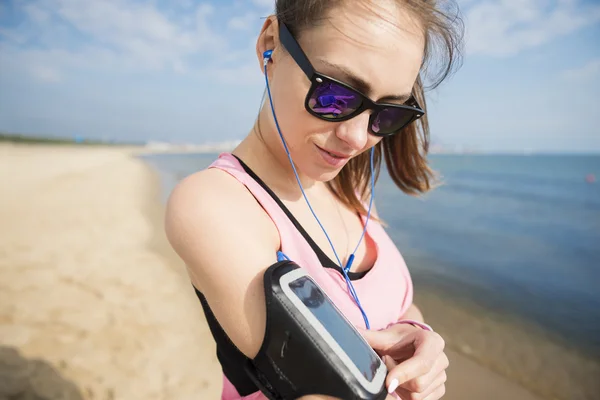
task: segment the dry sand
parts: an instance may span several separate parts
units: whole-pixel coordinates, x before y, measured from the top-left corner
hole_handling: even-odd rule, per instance
[[[145,164],[134,157],[135,149],[91,147],[43,146],[0,144],[0,382],[0,399],[127,399],[219,399],[221,378],[212,338],[182,265],[169,248],[163,233],[157,178]],[[450,363],[447,399],[531,400],[539,399],[512,381],[449,348]]]

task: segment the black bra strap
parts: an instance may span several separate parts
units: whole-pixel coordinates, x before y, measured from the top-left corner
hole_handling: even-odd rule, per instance
[[[335,269],[343,276],[342,268],[333,261],[324,252],[314,241],[276,194],[238,157],[232,154],[240,163],[244,169],[276,202],[288,217],[292,223],[305,239],[316,254],[322,266],[328,268]],[[357,272],[348,272],[348,277],[352,280],[357,280],[365,276],[370,270],[365,271]]]

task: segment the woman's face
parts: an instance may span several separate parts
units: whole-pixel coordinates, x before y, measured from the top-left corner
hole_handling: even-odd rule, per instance
[[[394,1],[382,2],[381,6],[385,16],[395,24],[383,19],[359,2],[346,2],[349,6],[340,6],[330,13],[329,18],[316,27],[311,27],[296,38],[316,71],[339,80],[360,90],[375,101],[403,102],[387,98],[410,95],[421,65],[423,55],[424,39],[418,25],[406,11],[398,9]],[[290,55],[281,48],[281,44],[276,40],[273,61],[267,68],[275,112],[283,135],[297,169],[306,177],[320,181],[332,180],[350,159],[376,145],[382,139],[369,133],[368,127],[370,110],[344,122],[330,122],[321,120],[307,112],[305,108],[305,99],[311,84],[309,80]],[[269,143],[273,140],[281,142],[273,120],[267,98],[266,106],[269,116]],[[325,152],[332,152],[345,157],[341,159],[332,158]],[[277,24],[273,23],[267,30],[277,31]]]

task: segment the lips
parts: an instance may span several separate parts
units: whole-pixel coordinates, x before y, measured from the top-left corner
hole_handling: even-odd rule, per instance
[[[332,152],[323,149],[315,145],[315,147],[322,158],[328,165],[335,168],[339,168],[343,167],[343,165],[347,163],[349,159],[348,156],[341,153],[336,152]]]
[[[346,154],[329,150],[321,147],[317,146],[318,147],[322,150],[326,152],[332,156],[337,158],[344,159],[348,159],[352,156],[347,154]]]

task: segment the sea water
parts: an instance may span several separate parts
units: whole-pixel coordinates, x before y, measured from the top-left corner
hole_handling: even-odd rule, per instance
[[[411,197],[401,192],[383,169],[375,190],[375,202],[388,232],[405,258],[416,283],[436,286],[455,296],[459,296],[488,307],[525,318],[600,356],[600,182],[593,182],[593,177],[600,178],[600,155],[434,155],[430,157],[432,166],[440,176],[441,186],[423,196]],[[167,198],[176,183],[184,177],[208,166],[219,154],[158,154],[143,157],[145,161],[154,167],[161,176],[163,200]]]

